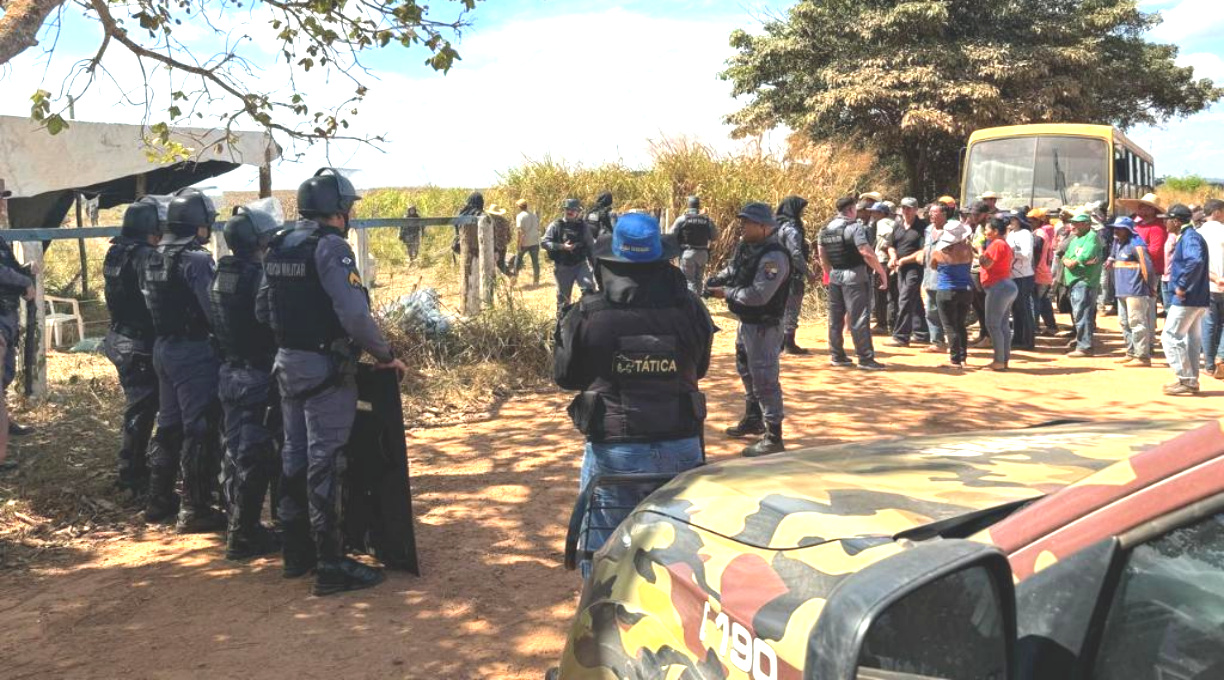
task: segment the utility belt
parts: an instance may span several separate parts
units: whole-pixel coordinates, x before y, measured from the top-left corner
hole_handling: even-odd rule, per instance
[[[334,387],[349,385],[355,385],[358,361],[358,355],[354,352],[352,344],[347,337],[335,340],[326,347],[299,348],[287,346],[281,348],[316,353],[331,358],[332,369],[328,376],[318,384],[294,394],[289,394],[282,389],[282,398],[287,401],[303,401],[319,395]],[[280,368],[274,368],[271,375],[279,381]]]

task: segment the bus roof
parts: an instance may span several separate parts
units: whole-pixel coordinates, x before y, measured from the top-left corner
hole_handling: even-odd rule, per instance
[[[1031,124],[980,129],[972,133],[969,140],[969,145],[986,140],[1019,136],[1064,135],[1090,137],[1119,141],[1134,153],[1150,163],[1154,161],[1153,157],[1145,150],[1133,142],[1115,127],[1108,125],[1076,124]]]

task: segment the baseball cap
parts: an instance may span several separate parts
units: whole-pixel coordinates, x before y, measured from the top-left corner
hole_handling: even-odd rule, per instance
[[[888,214],[890,214],[890,211],[887,205],[882,202],[875,202],[869,209],[870,212],[878,212]]]
[[[900,207],[913,208],[919,208],[919,203],[917,199],[912,197],[906,197],[901,200]]]
[[[773,227],[777,225],[773,210],[768,204],[760,202],[754,202],[746,205],[739,212],[737,216],[745,220]]]
[[[1093,220],[1091,218],[1087,213],[1080,212],[1073,216],[1070,220],[1071,222],[1082,223],[1089,223]]]
[[[1048,212],[1046,208],[1034,208],[1027,213],[1027,218],[1043,219],[1048,216]]]
[[[951,196],[945,195],[936,200],[937,202],[944,205],[950,206],[955,208],[957,205],[957,200]]]

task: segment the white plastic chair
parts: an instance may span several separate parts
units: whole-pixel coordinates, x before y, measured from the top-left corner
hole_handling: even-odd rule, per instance
[[[63,346],[62,331],[65,324],[75,324],[77,329],[77,341],[84,340],[84,322],[80,312],[79,301],[75,299],[43,296],[47,307],[47,311],[44,321],[44,336],[45,348],[48,352],[53,346],[51,341],[54,337],[54,347]],[[57,304],[61,306],[64,311],[56,311]]]

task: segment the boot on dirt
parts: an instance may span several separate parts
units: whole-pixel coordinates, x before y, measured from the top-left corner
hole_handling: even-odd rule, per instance
[[[366,565],[343,555],[340,532],[336,530],[321,538],[319,548],[320,557],[316,572],[316,579],[312,592],[315,596],[323,596],[373,587],[383,582],[385,578],[383,571]]]
[[[226,554],[226,559],[234,561],[244,561],[260,556],[278,552],[281,547],[279,536],[260,522],[260,515],[262,508],[267,480],[263,470],[256,466],[245,478],[241,478],[233,490],[234,498],[229,509]]]
[[[299,578],[315,570],[317,562],[316,546],[310,535],[308,521],[303,517],[296,520],[283,523],[284,528],[282,548],[283,566],[282,574],[284,578]]]
[[[795,339],[796,333],[795,331],[788,331],[785,335],[785,339],[783,347],[783,352],[790,355],[808,355],[809,351],[798,346]]]
[[[785,449],[782,433],[782,427],[780,423],[777,424],[768,424],[766,434],[757,442],[745,448],[742,452],[743,457],[753,458],[783,452]]]
[[[187,437],[184,442],[181,468],[183,480],[183,504],[179,511],[176,531],[181,534],[220,532],[226,530],[226,523],[224,515],[213,507],[214,493],[214,484],[218,478],[219,462],[213,459],[214,454],[209,445],[211,437]]]
[[[246,561],[254,558],[279,552],[282,548],[281,541],[275,531],[257,522],[253,526],[231,528],[227,534],[226,559],[232,561]]]
[[[766,431],[759,402],[749,399],[746,403],[744,416],[737,424],[726,429],[725,433],[729,436],[739,438],[762,434]]]
[[[148,459],[150,471],[148,488],[149,494],[144,515],[147,522],[160,523],[172,519],[179,510],[179,499],[174,489],[179,467],[179,458],[183,437],[181,427],[158,428],[149,451]]]

